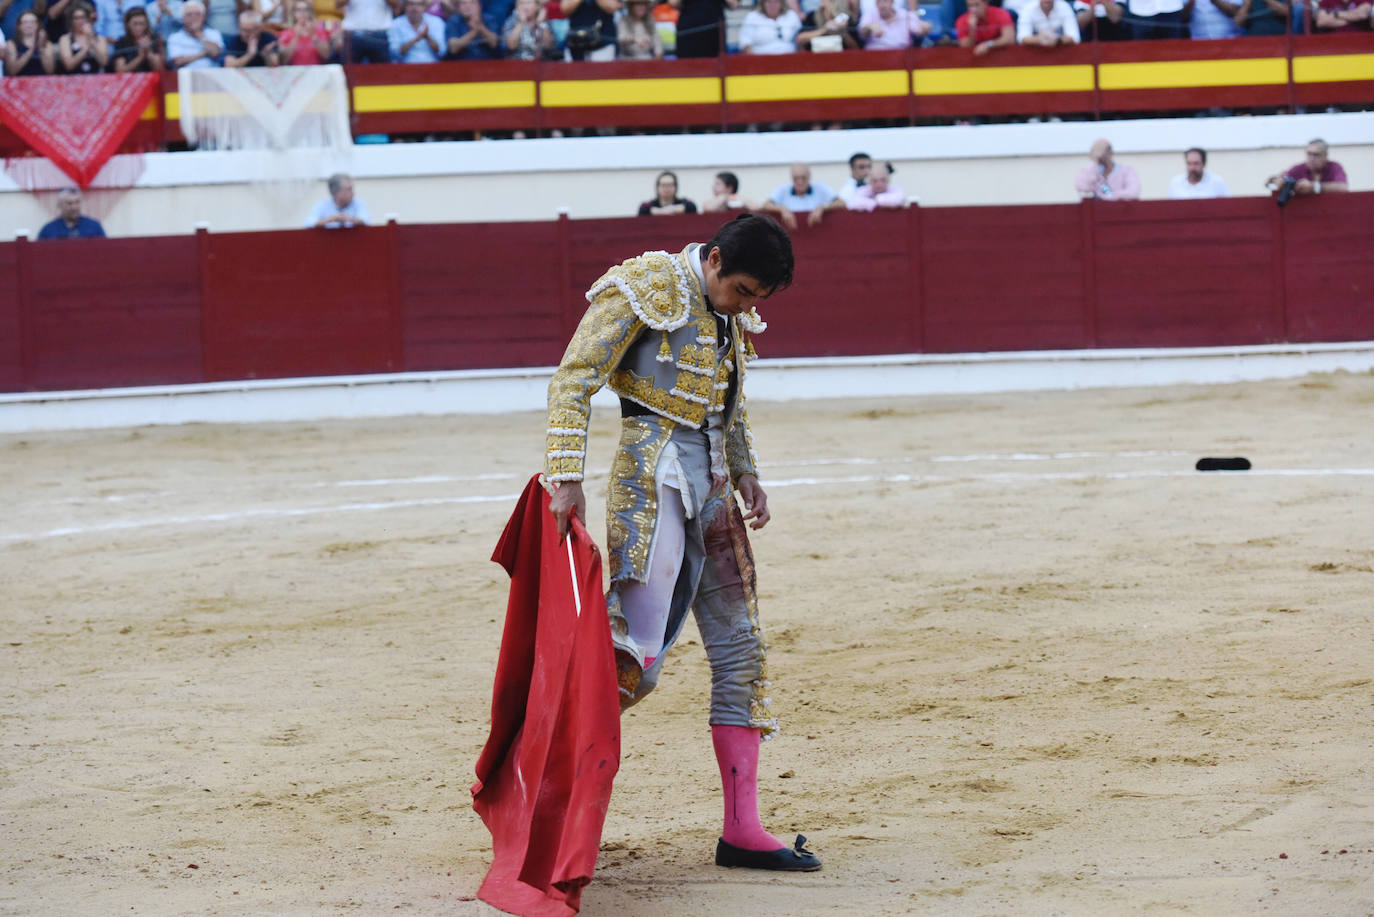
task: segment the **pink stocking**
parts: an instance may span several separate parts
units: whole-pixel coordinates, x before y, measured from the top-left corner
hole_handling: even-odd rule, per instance
[[[769,851],[785,847],[783,843],[763,829],[758,813],[757,790],[757,778],[760,738],[759,730],[747,727],[716,725],[712,727],[713,744],[721,773],[724,799],[724,825],[722,836],[726,843],[746,850]]]

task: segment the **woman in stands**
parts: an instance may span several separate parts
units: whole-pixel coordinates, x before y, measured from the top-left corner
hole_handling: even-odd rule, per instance
[[[108,66],[110,49],[107,40],[94,31],[94,7],[85,0],[77,0],[69,6],[67,17],[69,31],[58,40],[56,72],[68,74],[87,74],[104,72]]]
[[[676,174],[670,171],[663,171],[656,178],[656,194],[654,198],[641,204],[638,211],[639,216],[671,215],[676,214],[694,214],[698,212],[696,204],[689,199],[678,197],[678,180]]]
[[[292,9],[292,27],[278,35],[278,44],[282,52],[282,63],[288,65],[310,65],[328,63],[342,34],[337,29],[332,31],[326,25],[315,18],[312,0],[295,0]]]
[[[653,17],[649,0],[628,0],[625,10],[617,25],[619,55],[620,59],[643,60],[661,59],[665,53],[657,27],[657,22]]]
[[[33,9],[22,12],[18,19],[16,34],[4,44],[4,71],[7,76],[49,75],[54,72],[54,48],[49,42],[38,15]]]
[[[116,73],[141,72],[162,72],[165,68],[165,50],[159,36],[153,31],[145,9],[133,6],[124,15],[125,34],[115,42],[113,54],[113,67]]]
[[[719,55],[723,46],[724,20],[724,8],[737,9],[740,0],[669,0],[671,5],[678,8],[679,14],[676,26],[676,55],[679,59],[686,58],[714,57]]]
[[[547,10],[536,0],[517,0],[515,7],[503,30],[503,41],[508,59],[535,60],[549,55],[555,46],[554,34],[547,21]]]
[[[848,0],[821,0],[819,7],[807,14],[803,21],[803,31],[799,33],[796,40],[798,50],[822,51],[827,50],[850,50],[859,48],[857,16]],[[819,43],[813,44],[816,38],[822,39]]]
[[[763,54],[777,54],[792,53],[797,50],[796,38],[801,29],[801,21],[797,13],[785,7],[783,0],[761,0],[759,7],[749,12],[742,23],[739,34],[739,45],[742,53]]]

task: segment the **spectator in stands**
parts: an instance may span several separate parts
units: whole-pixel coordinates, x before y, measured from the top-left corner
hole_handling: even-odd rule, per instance
[[[714,175],[711,196],[703,202],[702,212],[723,212],[733,209],[759,209],[751,202],[747,202],[739,194],[739,179],[733,172],[723,171]]]
[[[67,13],[75,0],[49,0],[45,13],[44,27],[49,40],[54,46],[68,30]]]
[[[1124,3],[1113,0],[1101,0],[1095,3],[1090,0],[1074,0],[1073,4],[1081,35],[1085,41],[1121,41],[1130,40],[1130,31],[1126,18],[1126,7]]]
[[[370,217],[365,204],[355,196],[351,177],[342,173],[337,173],[328,177],[327,184],[329,196],[322,200],[311,210],[304,223],[304,228],[326,228],[331,229],[357,227],[368,225]]]
[[[972,48],[975,55],[984,55],[993,50],[1009,46],[1015,43],[1014,26],[1010,13],[999,7],[989,7],[987,0],[968,0],[966,13],[958,18],[956,25],[959,46]]]
[[[1090,163],[1079,172],[1074,185],[1082,197],[1116,201],[1131,201],[1139,199],[1141,187],[1139,178],[1134,169],[1128,165],[1115,163],[1112,145],[1105,139],[1098,139],[1092,146],[1090,152]]]
[[[568,58],[572,60],[608,61],[615,58],[617,36],[614,16],[621,8],[621,0],[560,0],[560,8],[569,19],[569,29],[566,41]]]
[[[1238,4],[1229,0],[1193,0],[1190,23],[1191,39],[1198,40],[1228,39],[1242,35],[1243,31],[1234,20],[1239,8]]]
[[[638,216],[686,214],[694,214],[698,212],[696,204],[689,199],[678,196],[678,180],[675,173],[665,170],[656,177],[656,193],[653,199],[641,203],[638,210]]]
[[[931,26],[912,10],[897,10],[894,0],[876,0],[875,12],[862,18],[859,25],[859,36],[866,50],[899,50],[912,46],[913,39],[919,40],[931,31]]]
[[[38,13],[32,9],[23,11],[17,18],[16,30],[4,46],[4,71],[7,76],[25,76],[51,74],[54,70],[54,47],[49,43]]]
[[[536,0],[517,0],[514,10],[505,26],[503,42],[506,57],[521,60],[536,60],[550,55],[557,44],[552,29],[547,22],[545,8]]]
[[[19,17],[28,10],[34,10],[39,19],[41,29],[47,5],[47,0],[0,0],[0,34],[12,38],[19,33],[18,23]]]
[[[124,13],[124,35],[116,41],[112,53],[113,67],[116,73],[141,72],[162,72],[167,64],[163,41],[153,30],[145,9],[139,5]]]
[[[37,236],[39,240],[105,237],[105,232],[99,222],[82,214],[83,197],[81,191],[75,188],[67,188],[58,193],[58,218],[44,225]]]
[[[1317,138],[1307,143],[1305,161],[1295,165],[1285,172],[1274,175],[1266,180],[1266,187],[1276,191],[1282,189],[1285,177],[1295,180],[1294,192],[1299,195],[1348,192],[1348,178],[1341,164],[1329,159],[1329,148],[1324,140]]]
[[[149,0],[145,8],[155,32],[165,40],[180,29],[183,11],[183,0]]]
[[[855,152],[849,159],[850,176],[837,192],[847,207],[851,204],[858,189],[866,184],[868,177],[871,173],[873,165],[872,159],[868,154],[861,152]]]
[[[1065,0],[1037,0],[1024,6],[1017,22],[1017,39],[1019,44],[1034,45],[1051,48],[1061,45],[1079,44],[1081,38],[1078,23],[1073,10]]]
[[[819,6],[805,15],[802,21],[802,31],[796,36],[797,50],[824,51],[852,50],[861,47],[859,35],[858,19],[853,14],[848,0],[820,0]]]
[[[143,7],[143,0],[92,0],[95,11],[94,26],[96,33],[106,38],[111,47],[125,34],[124,15],[130,9]]]
[[[1289,4],[1282,0],[1240,0],[1236,5],[1237,11],[1233,20],[1243,28],[1246,36],[1281,35],[1287,31],[1290,12]]]
[[[760,0],[758,7],[747,14],[740,28],[738,41],[741,53],[764,54],[781,54],[796,52],[796,38],[801,30],[801,20],[794,11],[785,7],[783,0]]]
[[[245,9],[239,16],[239,35],[228,39],[224,61],[224,67],[274,67],[280,63],[279,51],[276,36],[264,29],[260,13],[252,9]]]
[[[739,0],[669,0],[679,11],[676,32],[676,57],[682,58],[718,57],[724,44],[724,8],[738,9]]]
[[[240,0],[203,0],[206,4],[206,26],[220,33],[227,46],[227,40],[237,34],[238,28],[238,13],[241,5]]]
[[[344,13],[341,26],[344,32],[348,51],[347,58],[350,63],[390,63],[391,56],[388,44],[388,32],[392,19],[402,12],[401,0],[336,0],[338,6]]]
[[[1129,27],[1132,40],[1185,39],[1190,38],[1189,27],[1184,17],[1185,0],[1127,0],[1127,10],[1130,20]]]
[[[1169,197],[1173,199],[1206,198],[1223,198],[1229,196],[1228,188],[1220,177],[1205,169],[1207,158],[1206,150],[1195,147],[1185,151],[1185,172],[1173,177],[1169,186]]]
[[[661,59],[664,55],[663,44],[652,12],[650,0],[628,0],[625,11],[618,24],[618,41],[619,55],[620,59],[644,60]]]
[[[87,74],[104,72],[108,65],[110,48],[106,39],[94,31],[95,8],[85,0],[76,0],[68,9],[69,32],[60,37],[57,47],[56,72],[68,74]]]
[[[891,175],[896,171],[890,163],[881,163],[874,166],[867,182],[858,188],[852,202],[847,206],[852,210],[871,212],[877,209],[901,209],[907,205],[907,195],[902,188],[891,181]]]
[[[1371,18],[1371,0],[1319,0],[1314,15],[1313,27],[1316,32],[1326,33],[1342,31],[1368,30]]]
[[[445,25],[443,20],[424,11],[428,5],[427,0],[404,0],[404,13],[393,20],[388,31],[388,42],[392,61],[404,63],[432,63],[439,60],[444,50]]]
[[[812,182],[810,168],[804,164],[794,164],[791,168],[791,182],[778,187],[761,208],[777,214],[781,222],[790,230],[797,228],[795,213],[804,212],[808,214],[808,225],[815,226],[820,224],[827,210],[845,209],[845,203],[830,187],[820,182]]]
[[[259,13],[264,28],[275,35],[286,29],[289,24],[289,11],[291,7],[291,0],[235,0],[236,4],[248,9],[252,9]]]
[[[287,65],[306,66],[330,62],[342,43],[342,31],[336,26],[332,28],[316,19],[312,0],[294,0],[292,7],[292,26],[277,36],[277,44],[282,63]]]
[[[219,32],[205,25],[205,7],[201,0],[186,0],[182,9],[183,28],[167,39],[167,51],[172,67],[176,69],[186,68],[199,69],[219,66],[218,59],[224,47],[224,40]]]
[[[445,34],[447,50],[446,59],[457,60],[499,59],[501,53],[500,36],[501,23],[488,21],[480,0],[458,0],[455,13],[445,21]]]

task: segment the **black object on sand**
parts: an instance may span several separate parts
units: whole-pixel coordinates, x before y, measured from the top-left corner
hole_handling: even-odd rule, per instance
[[[1195,467],[1199,471],[1246,471],[1251,469],[1251,462],[1245,457],[1205,457],[1198,460]]]

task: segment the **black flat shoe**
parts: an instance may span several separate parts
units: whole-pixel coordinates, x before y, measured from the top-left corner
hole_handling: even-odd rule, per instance
[[[804,848],[806,837],[798,835],[793,849],[783,847],[768,851],[757,851],[736,847],[719,838],[715,858],[716,865],[724,867],[738,867],[778,871],[815,871],[822,868],[821,861],[812,853]]]

